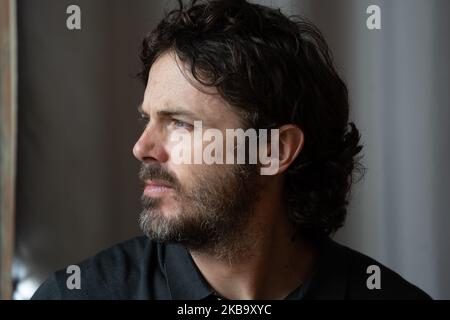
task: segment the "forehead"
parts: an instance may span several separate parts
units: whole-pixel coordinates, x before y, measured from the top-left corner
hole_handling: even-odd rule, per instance
[[[150,114],[157,111],[176,106],[178,108],[188,109],[198,115],[206,116],[210,119],[222,120],[225,115],[235,120],[239,119],[232,109],[218,93],[216,89],[202,86],[191,77],[189,71],[185,69],[182,63],[177,59],[175,54],[171,52],[167,52],[162,55],[155,61],[150,70],[142,107],[144,111]]]

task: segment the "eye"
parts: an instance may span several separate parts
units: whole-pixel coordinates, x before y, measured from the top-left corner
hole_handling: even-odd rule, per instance
[[[183,121],[174,119],[173,118],[172,123],[176,128],[183,128],[189,130],[190,130],[194,127],[192,125]]]
[[[144,127],[146,127],[150,120],[149,116],[143,113],[140,113],[138,117],[138,122]]]

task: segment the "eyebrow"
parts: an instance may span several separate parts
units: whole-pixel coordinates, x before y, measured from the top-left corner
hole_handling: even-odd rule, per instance
[[[165,110],[161,110],[157,111],[157,115],[160,117],[179,116],[186,116],[194,119],[199,117],[194,113],[194,112],[176,107],[172,107]],[[146,113],[143,109],[142,104],[139,104],[137,108],[138,112],[142,114],[146,114]]]

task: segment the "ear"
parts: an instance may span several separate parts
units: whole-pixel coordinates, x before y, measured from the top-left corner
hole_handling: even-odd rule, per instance
[[[282,173],[286,171],[291,164],[295,161],[302,149],[304,145],[304,134],[302,130],[298,127],[291,124],[280,126],[279,131],[279,169],[278,173]]]
[[[264,148],[260,149],[259,158],[261,166],[261,175],[276,175],[285,172],[291,164],[296,159],[303,147],[304,143],[304,134],[300,128],[292,124],[282,125],[280,128],[270,130],[271,134],[271,143],[266,144]],[[267,158],[266,155],[270,155]]]

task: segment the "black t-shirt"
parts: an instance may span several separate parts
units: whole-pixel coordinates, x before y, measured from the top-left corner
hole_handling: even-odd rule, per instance
[[[39,288],[31,299],[168,299],[184,300],[193,299],[217,299],[221,298],[205,280],[196,266],[188,251],[182,245],[157,243],[141,236],[116,245],[78,264],[80,272],[80,288],[68,288],[67,281],[72,274],[66,269],[53,273]],[[324,299],[431,299],[428,295],[402,278],[401,276],[372,259],[327,238],[319,247],[319,255],[313,272],[304,284],[289,294],[286,299],[305,299],[309,300]],[[379,289],[367,287],[367,279],[372,275],[367,272],[367,268],[374,265],[379,267]]]

